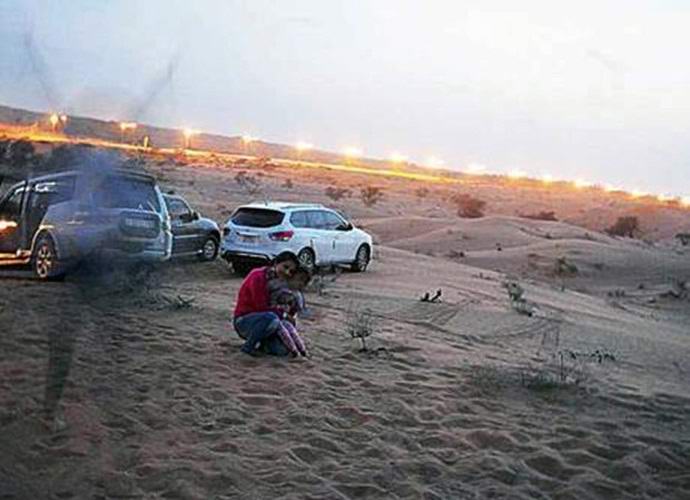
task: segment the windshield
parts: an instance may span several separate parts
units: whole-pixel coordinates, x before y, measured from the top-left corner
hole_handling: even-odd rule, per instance
[[[104,208],[121,208],[145,210],[161,213],[161,208],[155,187],[152,182],[131,177],[117,176],[108,176],[98,185],[93,194],[94,200],[97,206]]]

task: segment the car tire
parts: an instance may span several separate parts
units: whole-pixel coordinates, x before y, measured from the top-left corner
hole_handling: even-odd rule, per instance
[[[312,274],[316,269],[316,257],[314,251],[310,248],[304,248],[298,253],[297,257],[301,265],[307,269]]]
[[[198,257],[201,261],[207,262],[215,260],[218,254],[219,250],[219,241],[216,237],[211,235],[206,238],[201,248],[201,252]]]
[[[65,275],[64,269],[59,262],[53,239],[47,235],[43,235],[38,238],[36,243],[32,260],[32,266],[35,276],[39,279],[47,281],[55,281],[63,279]]]
[[[370,262],[371,258],[371,253],[369,247],[366,245],[361,245],[356,252],[355,259],[351,267],[354,272],[364,272],[367,268]]]

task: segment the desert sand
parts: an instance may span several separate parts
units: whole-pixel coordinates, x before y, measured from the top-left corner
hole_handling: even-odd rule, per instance
[[[321,291],[307,294],[311,315],[300,324],[314,357],[300,361],[242,355],[229,321],[240,279],[220,260],[211,263],[173,262],[138,280],[114,271],[95,276],[87,270],[58,283],[37,283],[21,271],[3,271],[0,299],[0,498],[206,498],[289,499],[404,498],[445,499],[480,498],[655,498],[690,498],[690,301],[668,293],[674,280],[690,279],[690,252],[667,238],[646,242],[607,236],[584,224],[528,220],[493,212],[477,220],[458,219],[439,187],[423,198],[414,193],[421,183],[277,166],[257,172],[250,165],[148,160],[147,167],[166,187],[186,196],[199,211],[223,223],[234,207],[252,198],[234,179],[240,170],[257,177],[267,198],[324,202],[343,210],[376,236],[375,260],[368,272],[326,274]],[[365,353],[346,332],[352,310],[369,310],[375,327]],[[519,282],[534,315],[522,315],[513,308],[503,283]],[[373,184],[384,188],[384,199],[370,208],[357,197],[360,186]],[[323,194],[329,184],[352,188],[354,195],[334,202]],[[690,226],[687,215],[658,230],[665,235]],[[556,274],[553,267],[560,256],[578,268],[576,273]],[[423,303],[418,298],[441,288],[441,303]]]

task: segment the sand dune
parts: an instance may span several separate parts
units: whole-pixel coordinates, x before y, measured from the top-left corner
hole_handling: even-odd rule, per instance
[[[409,216],[395,215],[403,194],[388,197],[379,216],[354,199],[343,201],[382,242],[369,273],[344,273],[320,294],[308,293],[312,315],[301,324],[314,358],[297,361],[243,356],[229,323],[232,301],[241,281],[220,262],[203,264],[180,262],[165,266],[139,285],[119,274],[73,276],[64,283],[39,283],[15,273],[0,285],[0,492],[7,498],[414,498],[437,499],[474,498],[688,498],[690,494],[690,397],[690,351],[688,302],[661,296],[665,276],[688,276],[688,257],[665,248],[615,239],[566,224],[497,217],[469,222],[445,215],[429,219],[426,206],[416,207]],[[233,181],[234,170],[227,167],[189,169],[157,167],[168,185],[217,218],[246,198]],[[368,352],[361,352],[345,326],[352,310],[369,309],[376,326]],[[323,197],[322,185],[303,176],[294,188],[282,188],[285,173],[277,169],[264,180],[282,199],[301,196]],[[502,282],[518,277],[537,313],[532,317],[518,314],[511,306]],[[549,263],[564,255],[582,270],[564,288],[548,272]],[[584,293],[579,287],[627,289],[627,294],[613,298],[603,293]],[[441,288],[440,304],[419,302],[423,293]],[[467,241],[466,258],[449,259],[446,252]],[[175,307],[174,297],[195,298],[191,307]],[[600,363],[589,355],[598,351],[615,356]],[[636,289],[642,279],[649,287]]]

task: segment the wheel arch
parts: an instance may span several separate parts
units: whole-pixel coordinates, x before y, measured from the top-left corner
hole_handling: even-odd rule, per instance
[[[356,247],[355,258],[356,258],[358,251],[359,253],[360,248],[365,247],[369,253],[369,257],[371,260],[372,256],[373,248],[371,244],[367,241],[365,241],[361,243]]]
[[[39,240],[43,237],[47,237],[51,239],[56,254],[56,258],[60,259],[64,259],[64,247],[60,240],[50,228],[39,228],[35,233],[32,240],[31,247],[31,257],[33,258],[36,249],[36,245]]]

